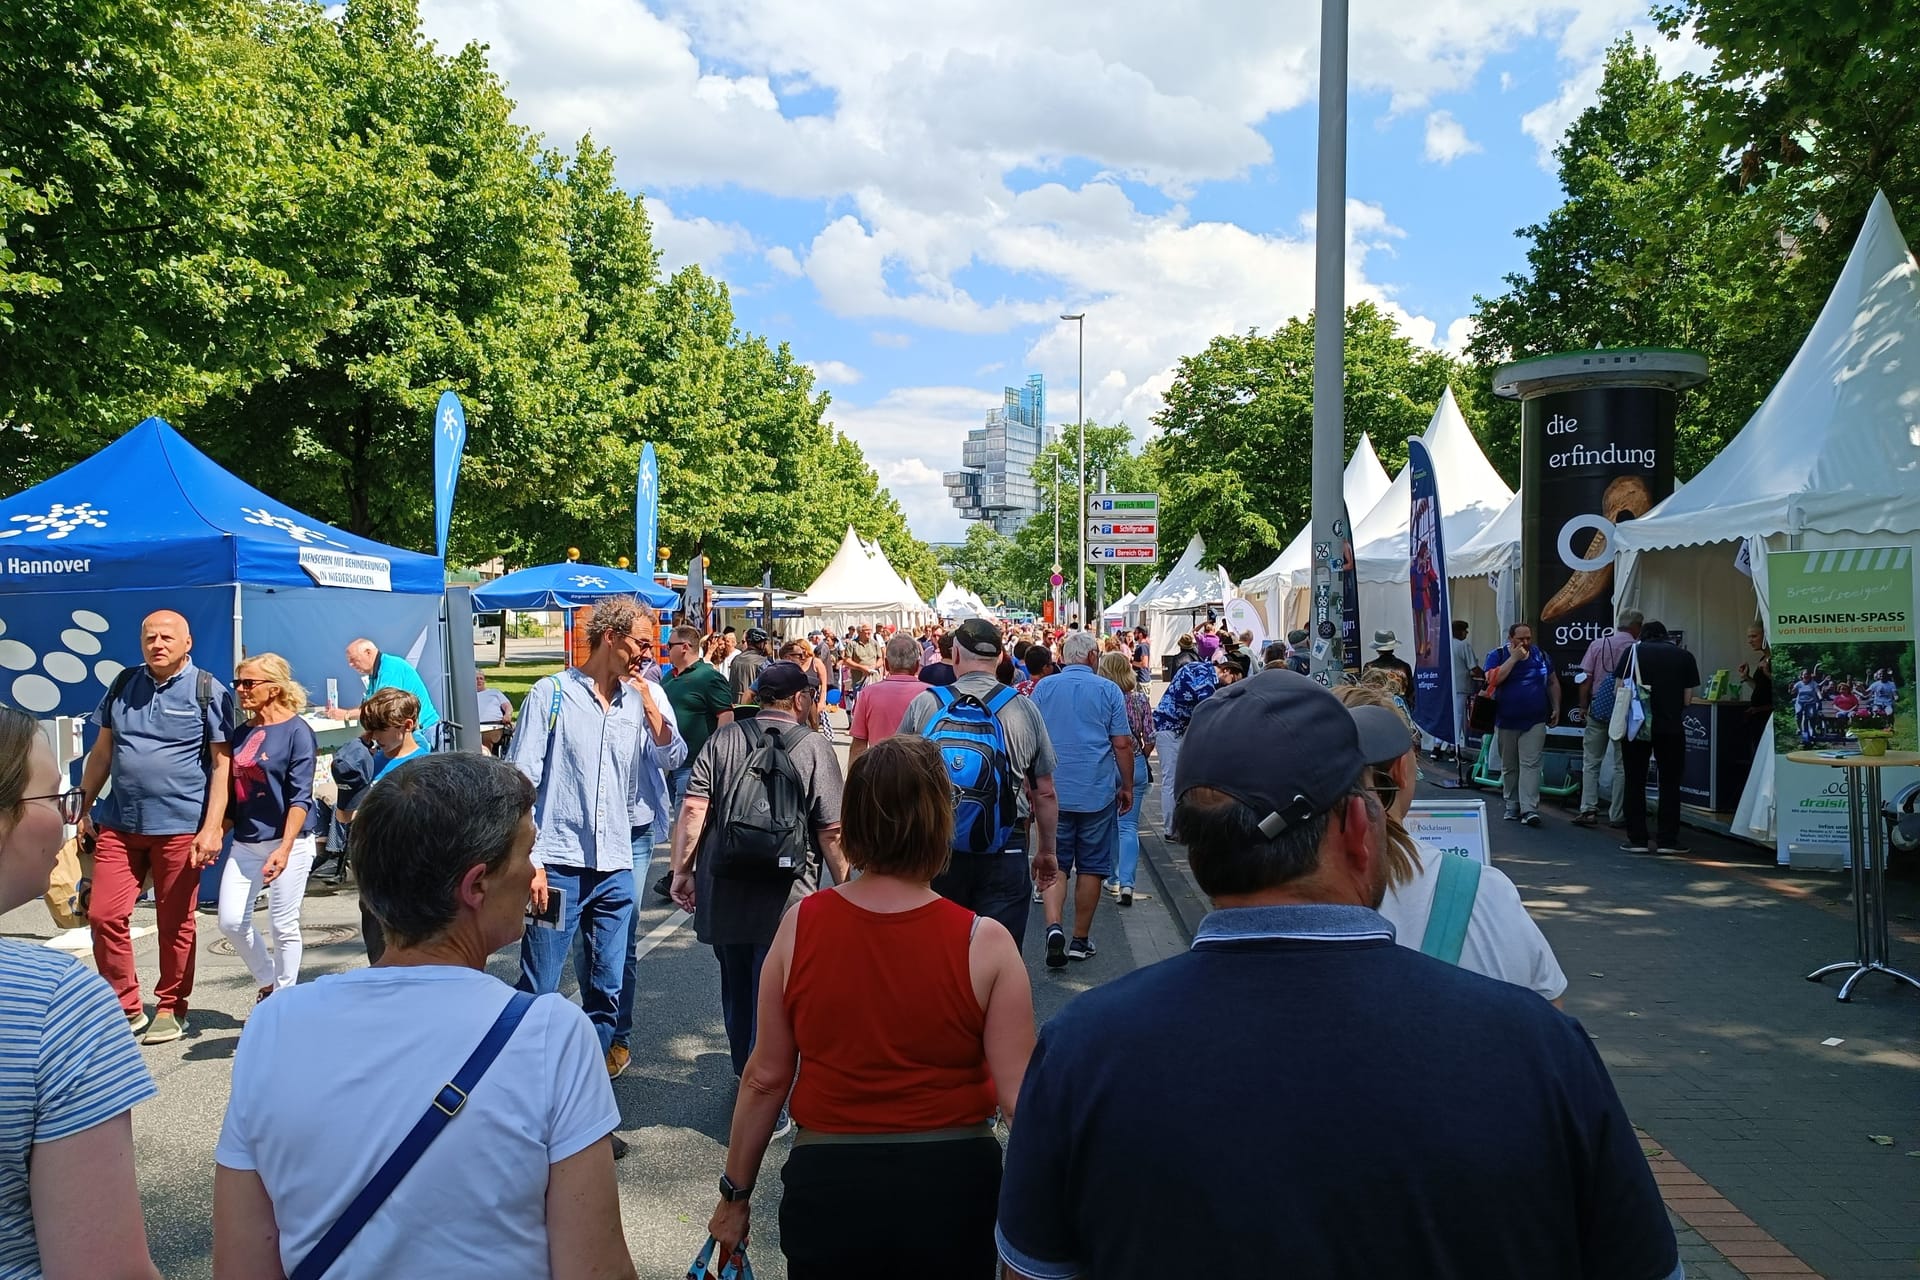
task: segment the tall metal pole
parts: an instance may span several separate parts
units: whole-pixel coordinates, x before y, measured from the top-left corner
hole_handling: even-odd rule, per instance
[[[1106,575],[1106,565],[1102,563],[1096,567],[1095,611],[1093,619],[1095,632],[1104,636],[1106,629],[1104,615],[1107,604]],[[1107,472],[1104,467],[1100,469],[1097,481],[1097,492],[1109,492]]]
[[[1086,446],[1084,403],[1084,327],[1085,313],[1062,315],[1060,319],[1076,321],[1079,351],[1077,379],[1078,485],[1079,519],[1078,524],[1078,551],[1076,571],[1076,616],[1084,628],[1087,624],[1085,608],[1086,596],[1087,525]]]
[[[1348,0],[1322,0],[1317,188],[1312,460],[1312,526],[1311,615],[1314,633],[1311,670],[1318,681],[1329,685],[1340,668],[1340,574],[1334,569],[1350,536],[1342,516],[1344,283],[1348,46]]]
[[[1053,567],[1057,576],[1061,566],[1061,476],[1058,457],[1056,453],[1054,472],[1053,501],[1055,518]],[[1055,609],[1054,624],[1059,625],[1064,621],[1061,615],[1062,590],[1060,586],[1050,586],[1051,596]]]

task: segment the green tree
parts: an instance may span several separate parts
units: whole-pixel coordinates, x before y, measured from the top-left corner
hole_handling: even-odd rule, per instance
[[[1215,338],[1202,353],[1182,358],[1156,423],[1162,430],[1147,452],[1162,495],[1161,569],[1170,568],[1195,533],[1202,537],[1210,555],[1236,579],[1264,567],[1311,516],[1312,319],[1295,318],[1271,333],[1249,332]],[[1405,465],[1405,440],[1424,431],[1441,394],[1458,373],[1446,355],[1418,345],[1399,331],[1395,320],[1365,301],[1348,309],[1345,335],[1344,452],[1351,453],[1364,429],[1390,473]]]
[[[1004,600],[1026,608],[1042,597],[1015,578],[1009,570],[1008,560],[1014,545],[1013,539],[985,521],[970,521],[964,541],[948,556],[946,564],[954,581],[960,586],[975,593],[991,605]]]
[[[1054,536],[1056,508],[1059,516],[1060,542],[1059,557],[1070,598],[1077,581],[1074,561],[1079,538],[1078,428],[1071,424],[1060,428],[1060,439],[1042,449],[1032,467],[1032,477],[1041,499],[1041,511],[1022,526],[1007,553],[1005,567],[1011,592],[1031,604],[1050,597],[1049,575],[1055,561]],[[1107,426],[1089,422],[1085,426],[1088,492],[1096,491],[1100,474],[1105,471],[1111,491],[1155,491],[1152,466],[1144,455],[1134,452],[1132,429],[1123,422]]]

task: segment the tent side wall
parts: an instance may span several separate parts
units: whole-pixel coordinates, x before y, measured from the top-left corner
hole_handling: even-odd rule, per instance
[[[243,643],[248,654],[274,652],[286,659],[315,706],[325,706],[327,678],[338,680],[342,706],[356,706],[362,701],[362,679],[345,661],[345,645],[355,638],[366,637],[383,652],[402,657],[416,667],[443,717],[450,716],[438,596],[341,590],[336,588],[283,589],[247,587],[242,590]],[[231,666],[216,674],[231,675]]]
[[[235,593],[231,585],[195,587],[122,588],[67,591],[36,590],[0,593],[0,701],[41,718],[86,716],[94,711],[120,669],[141,663],[140,631],[142,620],[153,611],[169,610],[182,614],[194,639],[193,660],[225,682],[232,675]]]

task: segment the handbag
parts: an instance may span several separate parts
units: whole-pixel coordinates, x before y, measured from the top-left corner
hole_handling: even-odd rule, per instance
[[[470,1095],[511,1038],[536,997],[529,993],[515,991],[484,1037],[451,1080],[436,1092],[427,1110],[333,1224],[291,1274],[289,1280],[320,1280],[446,1127],[461,1112]]]
[[[73,929],[87,925],[86,905],[82,899],[82,887],[86,882],[86,873],[82,863],[79,837],[64,841],[58,852],[44,896],[45,903],[56,926],[62,929]]]
[[[1621,742],[1650,740],[1652,729],[1650,706],[1651,690],[1642,682],[1638,660],[1639,644],[1635,644],[1631,650],[1628,661],[1627,686],[1617,689],[1609,725],[1609,739]]]
[[[710,1235],[705,1244],[693,1260],[686,1274],[686,1280],[753,1280],[753,1270],[747,1257],[744,1241],[737,1244],[732,1252],[722,1260],[721,1266],[717,1270],[712,1267],[713,1256],[717,1247],[717,1241]]]

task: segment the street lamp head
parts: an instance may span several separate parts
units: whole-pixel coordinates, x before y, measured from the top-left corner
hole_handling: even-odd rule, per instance
[[[1062,314],[1059,318],[1063,320],[1072,321],[1084,321],[1085,317],[1085,313],[1077,314]]]

